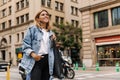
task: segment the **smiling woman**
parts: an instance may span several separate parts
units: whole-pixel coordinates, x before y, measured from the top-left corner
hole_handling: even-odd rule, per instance
[[[53,49],[51,45],[52,45],[52,40],[55,39],[55,36],[51,29],[50,25],[49,24],[49,14],[46,10],[42,10],[38,12],[35,17],[35,25],[32,26],[28,28],[27,33],[26,31],[26,35],[23,40],[23,44],[22,49],[23,53],[23,57],[20,64],[18,65],[21,66],[23,69],[24,67],[25,72],[27,76],[26,75],[26,80],[30,80],[29,78],[31,78],[31,80],[48,80],[52,80],[54,60]]]

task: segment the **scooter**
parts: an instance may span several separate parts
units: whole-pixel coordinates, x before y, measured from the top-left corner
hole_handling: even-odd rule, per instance
[[[71,64],[68,62],[64,60],[63,65],[63,76],[64,74],[65,78],[72,79],[74,78],[75,74],[74,70],[71,68]]]

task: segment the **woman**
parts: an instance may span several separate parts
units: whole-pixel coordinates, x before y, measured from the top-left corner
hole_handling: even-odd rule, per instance
[[[51,30],[50,31],[51,27],[49,25],[49,13],[45,10],[41,10],[43,11],[38,12],[35,17],[35,20],[36,24],[28,28],[27,32],[24,39],[23,38],[23,43],[22,47],[24,55],[23,54],[23,58],[20,64],[20,66],[22,66],[25,70],[28,76],[29,75],[31,78],[31,80],[52,80],[53,71],[54,59],[53,53],[53,49],[51,45],[52,43],[52,39],[56,38],[55,37],[55,36]]]

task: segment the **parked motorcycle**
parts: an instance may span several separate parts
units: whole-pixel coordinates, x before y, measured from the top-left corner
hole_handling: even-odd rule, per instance
[[[74,78],[75,74],[74,70],[71,68],[71,64],[68,62],[64,60],[63,65],[63,74],[65,78],[72,79]]]

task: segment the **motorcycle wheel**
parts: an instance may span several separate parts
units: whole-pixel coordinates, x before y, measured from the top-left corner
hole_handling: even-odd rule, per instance
[[[69,68],[68,68],[66,76],[68,79],[73,79],[75,75],[75,73],[73,69]]]

